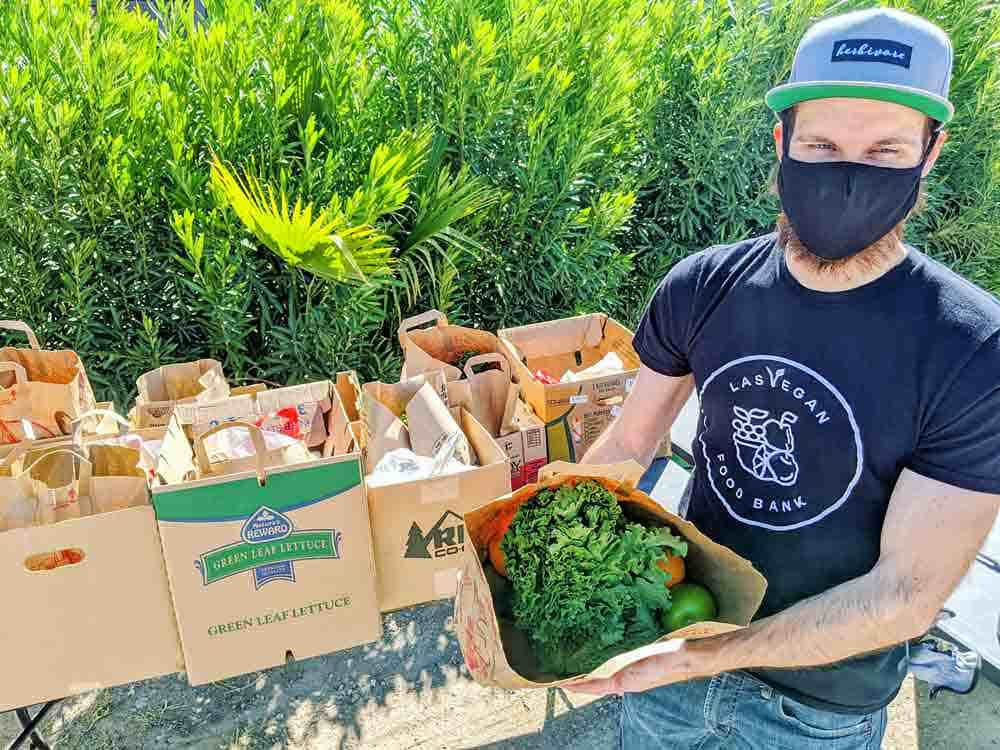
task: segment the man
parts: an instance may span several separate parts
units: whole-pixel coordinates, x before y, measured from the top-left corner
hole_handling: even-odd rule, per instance
[[[953,51],[946,34],[923,18],[878,8],[825,20],[808,31],[798,48],[789,83],[769,91],[766,101],[781,117],[774,130],[782,211],[775,234],[701,252],[677,264],[657,290],[636,333],[635,346],[644,365],[618,419],[586,455],[585,462],[648,461],[695,386],[701,407],[688,516],[707,535],[750,559],[770,582],[758,619],[742,631],[684,644],[626,669],[610,680],[576,683],[579,691],[623,694],[622,741],[623,748],[878,748],[885,728],[887,707],[906,673],[904,642],[924,634],[978,552],[1000,508],[1000,302],[901,241],[904,223],[948,136],[940,127],[953,115],[947,96]]]

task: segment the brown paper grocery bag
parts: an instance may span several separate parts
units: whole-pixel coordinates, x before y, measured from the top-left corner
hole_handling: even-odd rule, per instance
[[[490,353],[475,356],[469,359],[465,366],[464,371],[470,390],[469,409],[477,420],[495,437],[515,431],[516,427],[513,423],[519,395],[519,387],[512,383],[510,365],[506,357],[498,353]],[[500,369],[489,369],[476,373],[474,367],[485,364],[498,364]]]
[[[466,436],[448,408],[429,383],[425,383],[409,401],[406,406],[407,424],[412,450],[419,456],[434,457],[449,438],[457,434],[457,443],[454,454],[455,459],[467,465],[472,463],[472,453]]]
[[[454,365],[468,352],[483,354],[500,351],[497,339],[492,333],[449,324],[446,315],[436,310],[430,310],[402,321],[398,330],[398,338],[404,354],[404,362],[400,379],[405,380],[432,370],[444,370],[447,381],[458,380],[462,377],[462,371]],[[434,322],[434,326],[427,328],[418,327]]]
[[[0,321],[0,328],[24,332],[27,337],[31,348],[25,349],[10,347],[0,348],[0,443],[12,443],[27,439],[35,440],[48,439],[68,435],[71,421],[96,406],[95,398],[81,360],[75,352],[42,350],[32,329],[21,321]]]
[[[149,504],[150,500],[146,474],[140,466],[140,452],[138,448],[122,445],[91,444],[85,448],[92,467],[89,488],[92,514],[106,513]]]
[[[541,469],[538,484],[529,484],[464,516],[467,541],[455,604],[455,618],[460,646],[470,672],[481,685],[513,689],[543,688],[557,686],[582,678],[607,678],[636,661],[677,648],[677,640],[709,637],[741,628],[749,623],[762,602],[767,581],[749,562],[728,548],[714,542],[702,533],[691,523],[669,512],[635,487],[643,470],[635,461],[604,467],[557,462]],[[653,643],[612,658],[588,674],[564,677],[543,673],[539,667],[528,637],[510,621],[497,616],[494,587],[502,586],[504,580],[497,576],[487,579],[483,562],[491,526],[502,512],[517,508],[544,488],[576,483],[593,479],[616,495],[629,518],[650,525],[665,525],[688,541],[687,569],[691,579],[701,582],[714,593],[719,607],[717,621],[697,623],[664,636]]]
[[[436,392],[448,391],[443,371],[436,370],[395,383],[372,382],[364,384],[359,408],[363,429],[366,460],[366,472],[370,473],[385,454],[396,449],[412,449],[409,430],[403,419],[408,403],[424,384],[430,383]]]
[[[265,432],[254,424],[241,421],[231,421],[216,426],[193,439],[194,452],[200,477],[219,476],[244,472],[284,466],[311,461],[313,458],[308,449],[301,440],[277,447],[267,447]],[[245,430],[254,449],[251,455],[236,457],[230,457],[223,454],[210,452],[205,442],[212,436],[229,430]]]
[[[129,416],[139,428],[166,426],[177,405],[218,401],[230,397],[230,389],[223,372],[222,365],[214,359],[202,359],[195,361],[165,365],[140,375],[136,382],[138,395]]]
[[[18,478],[27,478],[36,506],[33,525],[45,525],[94,514],[88,491],[93,465],[78,449],[64,448],[54,448],[35,459]]]

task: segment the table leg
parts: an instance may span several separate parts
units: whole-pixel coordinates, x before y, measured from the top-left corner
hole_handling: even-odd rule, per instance
[[[37,727],[59,700],[54,700],[46,703],[33,718],[25,708],[17,709],[15,713],[22,727],[22,731],[8,747],[8,750],[16,750],[22,746],[24,742],[30,739],[29,750],[50,750],[49,746],[36,731]]]

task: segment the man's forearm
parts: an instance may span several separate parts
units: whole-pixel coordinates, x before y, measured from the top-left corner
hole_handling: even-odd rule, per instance
[[[660,440],[653,433],[636,434],[628,435],[620,415],[601,435],[586,452],[582,460],[584,464],[613,464],[629,460],[634,460],[644,467],[649,466],[652,461]]]
[[[893,573],[876,567],[872,572],[815,597],[803,601],[777,614],[752,624],[746,629],[701,641],[691,641],[685,646],[698,671],[709,673],[755,668],[790,668],[826,665],[861,654],[886,648],[921,635],[932,625],[940,604],[932,593],[912,591],[908,583]]]

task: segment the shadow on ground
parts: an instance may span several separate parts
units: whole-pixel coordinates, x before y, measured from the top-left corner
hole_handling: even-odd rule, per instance
[[[448,602],[402,611],[385,617],[381,642],[192,689],[181,674],[87,694],[62,702],[43,723],[43,732],[57,750],[130,750],[134,748],[186,748],[194,750],[259,750],[275,748],[336,748],[340,750],[359,748],[565,748],[607,748],[613,740],[617,704],[612,701],[586,702],[558,691],[532,694],[482,688],[471,681],[465,669],[451,622],[452,603]],[[0,715],[0,746],[18,730],[13,714]]]
[[[193,689],[182,674],[95,692],[62,702],[45,721],[43,731],[57,750],[131,750],[139,748],[209,750],[474,750],[612,750],[616,745],[619,704],[615,699],[592,700],[560,691],[510,691],[482,688],[472,681],[465,670],[451,623],[450,602],[402,611],[384,618],[383,638],[379,643]],[[944,695],[931,703],[923,686],[918,689],[915,707],[912,687],[891,710],[894,726],[884,750],[1000,750],[1000,688],[983,680],[971,697]],[[16,734],[17,725],[12,713],[0,715],[0,748]]]

